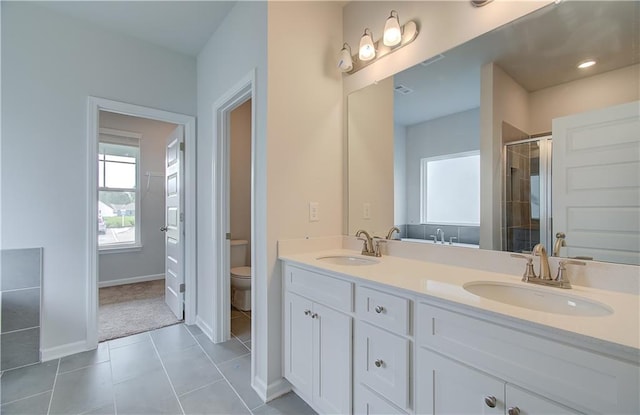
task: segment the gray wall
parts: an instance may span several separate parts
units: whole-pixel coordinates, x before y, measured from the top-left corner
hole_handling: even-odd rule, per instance
[[[165,269],[165,255],[164,234],[158,230],[164,225],[165,219],[164,177],[150,177],[148,189],[146,172],[164,174],[165,146],[166,139],[177,126],[169,123],[100,111],[100,127],[127,131],[141,134],[140,145],[140,221],[142,250],[131,252],[106,253],[101,251],[99,257],[99,281],[100,285],[132,282],[129,278],[163,278]]]
[[[2,247],[8,249],[29,246],[42,246],[46,255],[43,267],[42,351],[50,354],[61,353],[59,347],[85,342],[87,329],[87,199],[87,99],[89,95],[191,115],[196,115],[196,62],[193,58],[122,35],[106,31],[93,24],[62,15],[31,2],[2,2],[2,132],[1,187],[2,197]]]

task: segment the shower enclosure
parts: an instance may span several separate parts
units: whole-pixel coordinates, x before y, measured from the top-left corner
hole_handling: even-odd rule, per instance
[[[530,252],[536,244],[543,243],[549,252],[551,241],[551,136],[547,136],[506,143],[503,151],[504,190],[502,208],[503,213],[502,240],[502,250],[512,252]]]

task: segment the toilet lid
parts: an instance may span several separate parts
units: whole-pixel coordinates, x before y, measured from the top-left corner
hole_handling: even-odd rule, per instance
[[[251,267],[247,266],[244,266],[240,267],[235,267],[230,270],[232,275],[237,277],[246,278],[250,278],[251,276]]]

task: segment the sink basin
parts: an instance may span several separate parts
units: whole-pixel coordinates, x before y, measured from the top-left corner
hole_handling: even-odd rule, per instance
[[[552,292],[548,290],[561,290],[556,288],[544,289],[515,284],[485,281],[466,283],[464,289],[473,294],[492,300],[529,309],[558,314],[581,316],[605,316],[613,313],[611,307],[595,301],[560,292]]]
[[[319,261],[332,264],[339,265],[358,266],[367,265],[371,265],[379,263],[379,261],[375,259],[361,256],[337,255],[332,256],[326,256],[315,258]]]

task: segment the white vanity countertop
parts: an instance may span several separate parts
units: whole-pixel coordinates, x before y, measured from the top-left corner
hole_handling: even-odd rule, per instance
[[[461,267],[407,259],[391,256],[376,258],[380,263],[369,265],[337,265],[319,261],[315,258],[323,256],[339,255],[360,256],[357,251],[342,249],[329,250],[279,256],[281,260],[335,273],[345,276],[386,285],[414,293],[445,300],[495,313],[520,320],[536,323],[543,326],[578,334],[622,346],[627,354],[638,356],[637,352],[640,348],[640,296],[577,286],[569,290],[523,283],[518,276],[490,272]],[[604,316],[574,316],[537,311],[483,298],[466,291],[462,285],[475,281],[485,281],[506,282],[548,290],[557,293],[580,297],[605,304],[614,310],[612,314]]]

